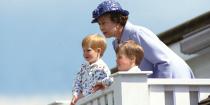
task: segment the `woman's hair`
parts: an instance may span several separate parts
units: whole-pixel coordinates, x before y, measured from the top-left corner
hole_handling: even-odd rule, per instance
[[[113,23],[118,23],[122,26],[126,26],[125,25],[128,19],[128,16],[125,16],[121,13],[119,12],[115,12],[111,11],[113,12],[108,12],[102,15],[103,16],[110,16],[111,21],[115,22]]]
[[[82,41],[82,47],[85,48],[91,48],[96,51],[98,49],[96,48],[101,48],[101,52],[100,57],[102,57],[105,51],[106,47],[106,40],[104,36],[97,34],[90,34],[92,35],[87,35]]]
[[[134,41],[133,40],[129,40],[120,44],[119,45],[116,50],[116,54],[119,55],[124,55],[128,57],[129,59],[133,59],[136,58],[135,64],[138,65],[139,65],[142,60],[144,56],[144,51],[142,47]]]

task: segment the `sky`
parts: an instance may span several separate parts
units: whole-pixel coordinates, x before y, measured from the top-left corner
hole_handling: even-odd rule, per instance
[[[80,66],[84,61],[82,55],[81,40],[87,35],[97,33],[101,34],[98,24],[91,24],[92,16],[92,12],[102,0],[0,0],[0,105],[14,105],[8,101],[16,102],[16,105],[46,105],[56,100],[69,100],[71,96],[72,82],[75,76],[75,73],[79,71]],[[135,24],[144,26],[150,29],[156,34],[160,33],[176,26],[186,21],[202,14],[210,10],[210,0],[131,0],[118,0],[123,8],[129,11],[129,21]],[[115,54],[112,47],[111,42],[113,38],[107,40],[108,47],[103,57],[104,60],[108,65],[111,68],[115,66]]]

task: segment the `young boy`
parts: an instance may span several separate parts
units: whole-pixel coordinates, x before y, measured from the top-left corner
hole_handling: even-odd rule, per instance
[[[141,70],[138,68],[138,64],[140,64],[142,59],[143,59],[144,55],[144,51],[143,48],[134,41],[130,40],[129,40],[125,42],[120,44],[118,48],[116,49],[117,61],[116,59],[117,65],[118,72],[119,71],[123,71],[134,72],[138,72]]]
[[[104,37],[100,35],[94,34],[93,35],[89,35],[84,38],[82,42],[83,54],[84,59],[88,62],[84,64],[83,63],[79,72],[78,72],[74,81],[74,84],[72,92],[73,94],[72,100],[70,105],[75,105],[78,100],[79,99],[90,94],[91,94],[97,90],[94,90],[93,92],[93,88],[96,84],[96,83],[100,81],[103,85],[103,79],[108,78],[110,74],[110,71],[108,67],[104,61],[101,58],[103,55],[106,48],[106,41]]]

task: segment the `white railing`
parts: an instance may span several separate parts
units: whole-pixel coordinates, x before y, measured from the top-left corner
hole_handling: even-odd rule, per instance
[[[198,102],[206,98],[207,98],[208,95],[210,95],[210,79],[149,79],[148,82],[150,91],[149,89],[149,91],[150,105],[198,105]]]
[[[210,95],[210,79],[148,79],[146,76],[152,72],[142,71],[141,73],[137,73],[119,72],[114,74],[114,83],[108,88],[107,89],[98,91],[95,93],[79,100],[76,105],[197,105],[198,102],[203,99],[207,98],[208,95]],[[69,105],[69,103],[58,103],[54,102],[54,103],[49,105]]]

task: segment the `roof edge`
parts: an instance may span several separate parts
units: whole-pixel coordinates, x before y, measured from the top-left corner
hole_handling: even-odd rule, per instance
[[[210,24],[210,11],[209,11],[205,13],[192,19],[181,24],[176,26],[176,27],[170,29],[163,32],[159,34],[158,35],[158,36],[160,39],[161,40],[167,45],[169,45],[179,41],[182,40],[184,35],[193,31],[209,24]]]

